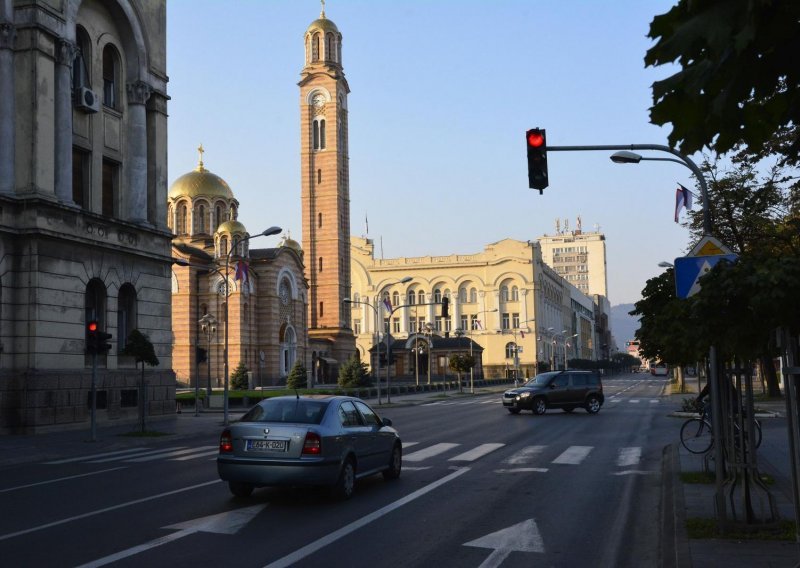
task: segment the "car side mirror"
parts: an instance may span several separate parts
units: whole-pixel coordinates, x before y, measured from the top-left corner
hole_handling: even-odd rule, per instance
[[[392,421],[388,418],[383,418],[382,421],[383,426],[388,426],[388,427],[392,426]]]

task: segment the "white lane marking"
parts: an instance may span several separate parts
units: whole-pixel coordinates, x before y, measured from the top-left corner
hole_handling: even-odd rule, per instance
[[[481,564],[479,568],[498,568],[512,552],[532,552],[541,553],[545,552],[542,537],[534,520],[530,519],[517,524],[484,536],[464,544],[464,546],[487,548],[492,550],[491,554]]]
[[[0,541],[7,540],[19,536],[50,528],[78,520],[90,517],[142,503],[158,499],[164,497],[197,489],[221,482],[220,478],[215,480],[181,488],[176,490],[166,492],[104,508],[63,519],[35,527],[3,535],[0,535]]]
[[[650,402],[652,404],[657,404],[661,401],[657,399],[651,399]]]
[[[405,472],[410,471],[421,471],[426,470],[432,468],[429,466],[415,466],[417,467],[411,466],[403,466],[401,470]]]
[[[178,456],[209,449],[216,448],[214,453],[218,452],[218,446],[201,446],[201,447],[178,450],[165,453],[160,451],[158,454],[132,459],[125,459],[126,462],[140,463],[167,458],[174,456]]]
[[[403,450],[407,449],[408,448],[419,444],[419,442],[403,442],[402,444]]]
[[[654,474],[659,473],[655,471],[637,470],[623,470],[625,471],[615,472],[611,474],[614,475],[619,476],[626,475],[643,475]]]
[[[139,447],[131,449],[113,451],[104,453],[65,459],[47,462],[44,462],[45,465],[57,465],[100,458],[111,456],[119,456],[125,454],[138,454],[147,449]]]
[[[506,445],[502,443],[486,443],[488,444],[483,444],[473,449],[449,459],[448,461],[474,461]]]
[[[268,564],[265,568],[281,568],[290,566],[295,563],[357,530],[372,523],[383,516],[409,503],[468,472],[471,468],[465,467],[459,469],[435,482],[416,491],[341,528],[286,556]]]
[[[170,461],[185,461],[193,459],[196,459],[212,455],[215,455],[219,453],[218,447],[211,451],[175,458],[170,459]]]
[[[641,447],[624,447],[619,449],[617,461],[617,466],[622,467],[629,467],[638,464],[641,458],[642,451]]]
[[[545,473],[549,471],[549,468],[526,467],[522,467],[518,468],[498,469],[493,471],[496,473],[527,473],[532,472]]]
[[[92,472],[65,477],[19,486],[0,490],[0,493],[8,492],[32,487],[54,483],[88,476],[111,472],[116,470],[125,469],[125,466]]]
[[[560,464],[577,465],[581,463],[586,458],[593,448],[589,446],[571,446],[553,461],[552,463]]]
[[[403,461],[419,462],[447,451],[460,445],[461,444],[447,443],[439,443],[424,449],[413,452],[410,454],[403,456]]]
[[[637,404],[641,401],[637,399],[631,399],[629,402],[633,404]]]
[[[155,450],[153,449],[145,450],[141,448],[137,454],[122,456],[118,456],[97,460],[91,460],[86,463],[104,463],[112,461],[128,460],[132,458],[140,457],[156,453],[167,452],[186,448],[183,446],[177,447],[166,448]]]
[[[547,446],[540,446],[528,446],[519,451],[518,453],[504,461],[511,465],[526,464],[532,462],[534,458],[544,450]]]
[[[621,402],[621,399],[617,398],[612,398],[610,401],[610,402],[615,403]]]
[[[178,532],[167,535],[82,565],[77,568],[98,568],[193,534],[200,532],[220,534],[235,534],[249,522],[267,506],[262,504],[245,508],[237,509],[164,527],[166,529],[178,530]]]

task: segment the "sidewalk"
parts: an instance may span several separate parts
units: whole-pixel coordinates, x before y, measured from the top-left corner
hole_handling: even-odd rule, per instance
[[[751,567],[755,566],[780,568],[800,566],[800,547],[796,542],[747,539],[743,540],[717,538],[711,539],[689,539],[687,533],[686,524],[689,519],[716,519],[714,498],[716,489],[714,484],[683,483],[679,475],[683,472],[703,472],[703,456],[689,453],[678,442],[665,449],[665,464],[664,471],[666,488],[671,489],[673,501],[671,505],[675,518],[673,523],[664,518],[665,526],[674,529],[674,551],[666,550],[664,566],[688,567],[699,566]],[[759,449],[758,458],[759,471],[772,477],[776,482],[768,488],[773,497],[782,520],[795,520],[791,485],[791,467],[788,456],[788,446],[785,439],[764,441]],[[785,415],[784,401],[758,402],[759,407],[765,411],[759,420],[769,420]],[[671,394],[671,401],[678,404],[687,394]],[[756,507],[767,504],[756,495],[751,499]],[[730,518],[730,498],[725,505]],[[740,507],[741,499],[734,498],[736,505]]]

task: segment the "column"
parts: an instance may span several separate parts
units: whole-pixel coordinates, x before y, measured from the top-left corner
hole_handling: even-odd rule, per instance
[[[528,306],[527,301],[528,289],[521,289],[520,292],[522,302],[522,306],[521,321],[528,322],[529,318],[528,313]],[[529,328],[534,327],[526,323],[525,326]]]
[[[77,49],[75,44],[67,40],[59,39],[56,46],[54,129],[55,130],[54,151],[54,177],[55,195],[61,202],[73,203],[72,194],[72,138],[73,134],[72,117],[72,65]]]
[[[14,193],[15,187],[14,153],[15,149],[15,120],[14,57],[13,50],[16,37],[16,31],[13,24],[0,22],[0,138],[3,142],[0,146],[0,193]]]
[[[146,112],[145,105],[151,93],[151,89],[149,85],[142,81],[127,84],[128,112],[128,151],[125,164],[128,175],[127,200],[130,217],[129,220],[142,223],[147,222],[147,141]],[[191,221],[187,217],[187,224]],[[187,230],[192,233],[188,226]]]

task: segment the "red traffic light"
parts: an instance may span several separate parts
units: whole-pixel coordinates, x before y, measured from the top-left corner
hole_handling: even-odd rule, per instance
[[[544,144],[545,140],[543,135],[541,131],[536,129],[528,130],[527,137],[528,146],[536,148],[540,147]]]
[[[98,325],[97,321],[92,321],[87,324],[87,330],[90,332],[96,332],[98,329]]]

